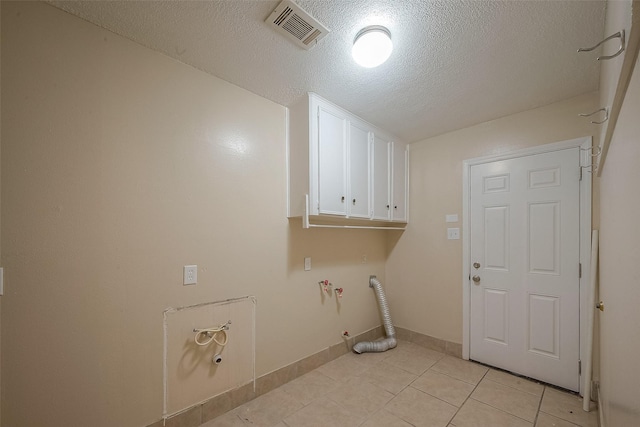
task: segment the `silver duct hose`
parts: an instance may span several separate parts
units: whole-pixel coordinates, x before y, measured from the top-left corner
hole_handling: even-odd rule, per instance
[[[374,288],[381,312],[383,317],[383,321],[386,334],[386,338],[382,340],[370,342],[362,342],[356,343],[353,347],[353,351],[359,354],[366,352],[382,352],[397,347],[397,341],[395,337],[395,330],[390,317],[389,310],[385,295],[380,281],[374,276],[370,276],[369,286]]]

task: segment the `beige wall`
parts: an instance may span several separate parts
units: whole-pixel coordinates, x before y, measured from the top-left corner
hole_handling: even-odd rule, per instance
[[[1,119],[0,122],[0,225],[1,223],[1,175],[2,177],[1,168],[1,152],[2,142]],[[2,382],[1,374],[2,370],[2,366],[1,362],[2,358],[1,345],[1,320],[2,316],[1,312],[2,300],[2,296],[0,296],[0,385]],[[0,267],[2,266],[1,233],[1,224],[0,227]],[[1,107],[2,103],[1,98],[1,89],[0,91],[0,119],[2,116],[2,111]],[[1,43],[0,46],[0,82],[1,80],[1,68],[2,70],[1,62]],[[0,6],[0,35],[1,33],[1,29],[2,15],[1,11],[2,9]],[[0,426],[2,424],[1,405],[0,406]],[[0,402],[2,401],[2,397],[1,386],[0,389]]]
[[[462,163],[465,159],[496,154],[541,144],[551,143],[591,135],[598,130],[587,121],[577,116],[580,112],[593,111],[598,95],[593,93],[438,136],[412,144],[410,148],[410,202],[409,225],[401,238],[390,238],[386,275],[389,286],[388,297],[391,312],[396,325],[424,334],[458,343],[462,343],[462,240],[446,240],[446,227],[462,227]],[[456,224],[445,224],[445,214],[458,214],[460,221]]]
[[[285,201],[285,108],[124,39],[42,3],[2,1],[2,155],[1,232],[6,288],[2,310],[2,413],[4,426],[141,426],[159,419],[162,412],[162,315],[163,309],[254,294],[257,298],[257,375],[272,371],[341,341],[342,329],[358,333],[378,325],[380,320],[367,277],[373,273],[384,279],[385,231],[341,230],[302,230],[300,220],[287,221]],[[340,306],[333,298],[322,299],[317,281],[325,278],[346,289]],[[182,266],[197,263],[199,285],[182,287]],[[312,256],[312,272],[303,272],[303,256]],[[369,264],[360,263],[365,254]]]
[[[600,299],[604,302],[605,310],[601,313],[597,311],[601,327],[600,343],[601,363],[601,394],[606,427],[640,425],[640,370],[637,365],[640,348],[640,276],[638,268],[640,264],[640,121],[640,58],[636,64],[619,117],[600,180],[601,189],[600,258]]]

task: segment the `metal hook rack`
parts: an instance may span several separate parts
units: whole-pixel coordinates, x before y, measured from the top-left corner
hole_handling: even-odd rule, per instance
[[[580,150],[583,151],[591,151],[591,153],[587,155],[589,155],[591,157],[596,157],[600,155],[602,151],[602,148],[598,146],[598,147],[592,147],[584,149],[581,148]]]
[[[598,167],[597,165],[592,163],[586,166],[580,166],[581,170],[581,177],[582,175],[582,170],[587,169],[587,172],[594,173],[595,173],[598,171]]]
[[[595,121],[593,120],[589,122],[592,124],[601,124],[605,122],[609,119],[609,112],[608,108],[604,107],[603,107],[591,113],[580,113],[579,116],[582,117],[589,117],[602,111],[606,112],[605,113],[604,119],[600,121]]]
[[[582,180],[583,174],[585,170],[590,173],[594,173],[598,171],[598,163],[597,159],[600,155],[602,151],[600,146],[595,147],[591,146],[587,148],[580,148],[580,152],[585,152],[583,156],[581,153],[580,170],[580,180]],[[588,164],[584,166],[582,164],[583,161],[588,162]]]
[[[583,52],[592,51],[607,41],[616,38],[620,38],[620,46],[617,52],[612,55],[604,55],[597,57],[597,60],[608,60],[616,57],[622,53],[625,49],[625,31],[624,29],[604,39],[594,46],[589,48],[579,48],[577,52]]]

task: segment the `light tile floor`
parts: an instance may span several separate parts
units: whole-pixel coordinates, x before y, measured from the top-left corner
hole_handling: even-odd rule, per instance
[[[406,427],[413,426],[436,427],[598,427],[598,417],[594,403],[589,413],[582,411],[582,399],[576,395],[471,362],[466,361],[401,340],[396,348],[383,353],[347,354],[316,369],[205,424],[200,427],[242,427],[248,425],[270,427],[349,427],[353,426],[374,427]]]

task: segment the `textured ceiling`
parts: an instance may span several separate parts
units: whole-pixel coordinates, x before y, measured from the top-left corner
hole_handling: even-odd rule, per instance
[[[602,38],[605,6],[603,1],[508,1],[328,0],[296,2],[332,31],[312,49],[303,50],[271,29],[264,21],[280,0],[231,1],[50,1],[53,5],[148,47],[286,106],[296,102],[308,91],[312,91],[411,142],[596,90],[598,86],[599,67],[594,54],[576,54],[577,47],[593,45]],[[365,69],[352,62],[350,51],[354,37],[361,28],[373,24],[385,25],[391,32],[395,48],[389,60],[377,68]]]

